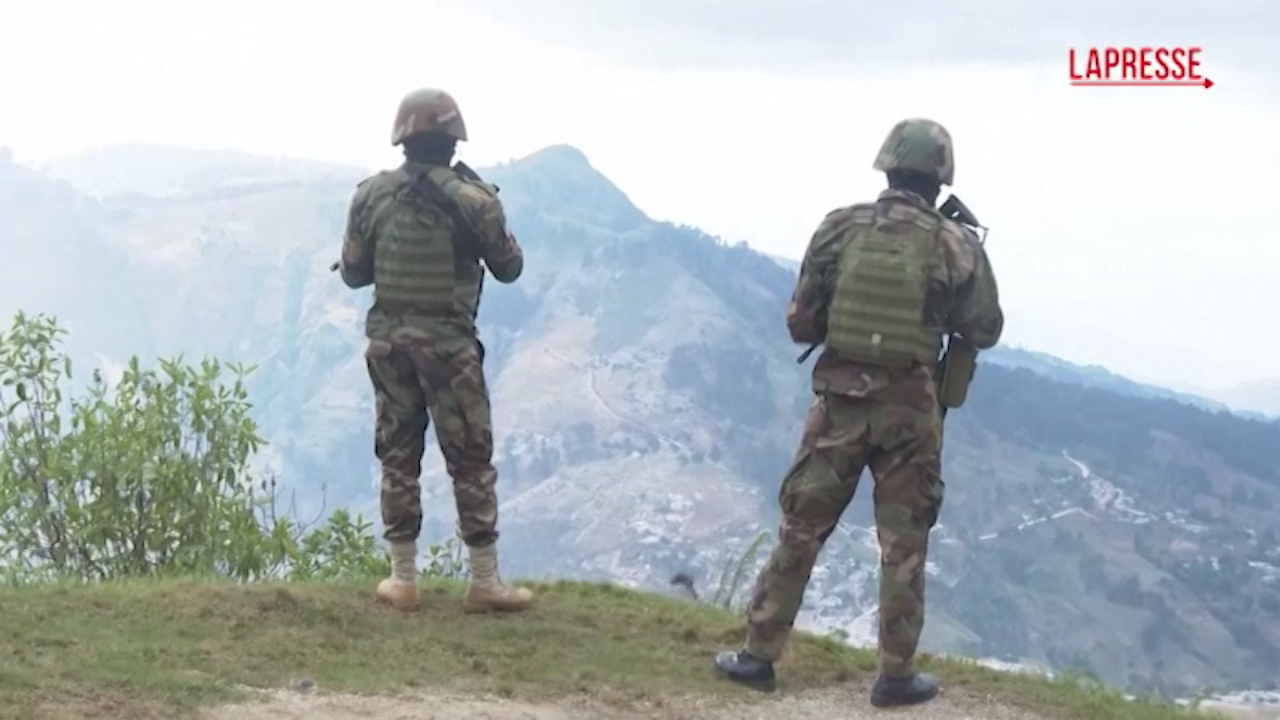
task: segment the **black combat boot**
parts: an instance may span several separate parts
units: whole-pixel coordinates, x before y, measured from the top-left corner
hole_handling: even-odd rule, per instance
[[[914,674],[905,678],[890,678],[881,674],[877,679],[871,691],[870,702],[874,707],[886,707],[921,704],[935,698],[939,691],[939,682],[931,674]]]
[[[745,650],[739,651],[723,651],[716,656],[714,664],[718,675],[729,680],[759,691],[772,692],[776,690],[776,678],[772,662],[756,658]]]

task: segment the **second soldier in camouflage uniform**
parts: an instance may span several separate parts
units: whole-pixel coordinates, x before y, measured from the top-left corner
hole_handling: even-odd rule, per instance
[[[923,626],[925,572],[929,534],[937,519],[945,491],[940,469],[943,428],[937,381],[943,335],[956,333],[982,350],[995,346],[1004,327],[995,278],[982,246],[972,232],[933,209],[941,186],[953,184],[954,163],[951,136],[940,124],[912,118],[894,126],[872,166],[886,172],[889,186],[874,202],[836,209],[821,222],[806,252],[785,322],[797,343],[826,345],[813,370],[813,398],[798,451],[780,489],[782,519],[777,543],[756,582],[748,613],[749,627],[745,649],[720,653],[714,665],[721,676],[765,691],[776,688],[773,666],[788,640],[817,556],[853,497],[863,468],[870,467],[874,480],[875,517],[881,549],[879,624],[879,676],[871,692],[873,706],[915,704],[936,697],[939,685],[933,677],[913,671],[913,660]]]
[[[534,599],[530,590],[504,585],[498,576],[496,471],[491,461],[493,446],[489,398],[482,366],[484,352],[475,325],[484,272],[482,262],[499,282],[512,283],[523,273],[523,253],[507,227],[503,208],[495,190],[461,166],[450,166],[457,142],[468,140],[464,121],[452,96],[435,88],[413,91],[402,100],[393,126],[392,145],[402,145],[406,159],[401,168],[376,174],[359,184],[351,203],[340,265],[342,279],[352,289],[374,285],[374,302],[366,317],[366,361],[375,396],[375,452],[381,463],[381,511],[393,567],[392,575],[377,586],[377,598],[403,610],[419,607],[416,558],[423,517],[419,479],[429,418],[435,420],[435,433],[453,484],[459,532],[469,551],[470,581],[463,603],[467,611],[522,610]]]

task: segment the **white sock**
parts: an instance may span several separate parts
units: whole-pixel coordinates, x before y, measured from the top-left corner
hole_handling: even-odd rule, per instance
[[[392,565],[392,576],[396,581],[417,583],[417,570],[416,566],[417,546],[415,541],[392,541],[389,548]]]

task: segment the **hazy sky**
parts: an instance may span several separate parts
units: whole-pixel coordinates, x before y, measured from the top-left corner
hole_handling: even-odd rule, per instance
[[[31,163],[100,144],[137,141],[234,148],[381,167],[398,160],[388,141],[394,107],[405,90],[424,85],[446,86],[460,100],[472,136],[462,156],[475,165],[518,157],[551,143],[575,144],[652,216],[689,223],[770,252],[798,258],[820,218],[833,207],[873,197],[883,181],[869,166],[886,130],[902,116],[930,116],[949,126],[957,144],[957,191],[992,230],[989,247],[1010,319],[1007,340],[1169,384],[1218,387],[1280,372],[1280,336],[1267,330],[1280,306],[1280,249],[1269,210],[1280,205],[1271,175],[1280,165],[1280,4],[1272,0],[1088,0],[1067,5],[1008,0],[931,1],[853,2],[842,0],[380,0],[363,5],[273,0],[202,3],[44,0],[0,10],[0,142]],[[1069,88],[1067,49],[1104,45],[1201,45],[1203,71],[1217,83],[1213,88]]]

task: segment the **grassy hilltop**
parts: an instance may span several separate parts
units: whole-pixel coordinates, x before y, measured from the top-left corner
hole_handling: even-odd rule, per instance
[[[841,707],[841,717],[872,717],[864,697],[875,666],[873,653],[814,636],[799,634],[781,665],[780,693],[766,697],[715,680],[709,662],[714,651],[742,640],[742,618],[704,605],[600,585],[565,583],[536,585],[541,597],[537,609],[519,616],[467,616],[458,603],[461,586],[452,581],[428,581],[422,612],[405,615],[375,604],[369,581],[238,584],[192,581],[131,581],[86,585],[40,584],[0,589],[0,718],[199,718],[211,707],[241,704],[212,717],[253,717],[254,707],[293,702],[269,717],[295,717],[352,717],[359,711],[386,717],[456,717],[534,717],[500,714],[505,702],[523,702],[563,711],[536,717],[778,717],[807,717],[805,703]],[[968,662],[927,659],[924,664],[941,675],[947,687],[928,717],[1039,718],[1045,720],[1154,720],[1214,717],[1163,705],[1128,702],[1107,691],[1067,680],[1051,681],[990,670]],[[445,713],[439,704],[449,697],[489,698],[494,709],[487,715],[460,705]],[[325,698],[349,695],[346,708]]]

